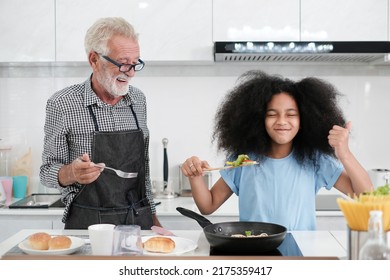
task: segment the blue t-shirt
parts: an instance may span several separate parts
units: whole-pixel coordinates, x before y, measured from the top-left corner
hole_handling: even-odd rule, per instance
[[[331,189],[343,171],[343,166],[339,161],[329,156],[317,154],[317,168],[312,164],[307,164],[303,165],[297,162],[292,153],[286,157],[281,159],[265,158],[259,165],[255,165],[224,170],[220,171],[221,176],[227,184],[239,198],[239,209],[240,221],[253,221],[273,223],[279,224],[284,226],[289,230],[316,230],[315,202],[315,197],[318,191],[322,186]]]

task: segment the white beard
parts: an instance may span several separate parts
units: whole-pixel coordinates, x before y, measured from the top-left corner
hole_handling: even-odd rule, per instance
[[[106,91],[114,97],[118,97],[126,95],[128,91],[129,85],[129,81],[128,77],[124,74],[121,74],[117,76],[111,76],[108,70],[104,70],[104,74],[102,75],[97,75],[97,79],[99,83],[103,86]],[[123,80],[127,80],[127,83],[122,85],[123,86],[118,86],[116,82],[118,78]]]

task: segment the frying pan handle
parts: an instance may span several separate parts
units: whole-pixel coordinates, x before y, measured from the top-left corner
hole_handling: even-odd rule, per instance
[[[207,226],[212,224],[213,223],[201,215],[195,212],[185,208],[179,207],[177,207],[176,210],[185,216],[193,219],[196,220],[201,227],[204,228]]]

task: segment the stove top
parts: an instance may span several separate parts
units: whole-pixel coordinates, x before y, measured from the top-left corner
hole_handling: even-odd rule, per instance
[[[294,238],[291,233],[287,233],[285,238],[284,240],[278,248],[274,250],[266,252],[263,252],[259,254],[256,253],[252,254],[229,254],[232,255],[248,255],[269,256],[303,256],[303,255],[298,246]],[[216,248],[211,247],[210,250],[210,256],[215,255],[226,255],[226,253],[219,252]]]

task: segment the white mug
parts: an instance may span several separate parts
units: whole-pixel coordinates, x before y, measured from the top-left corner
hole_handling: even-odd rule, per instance
[[[113,234],[115,225],[111,224],[95,224],[90,226],[89,225],[88,230],[91,246],[92,251],[92,255],[111,255],[112,250]]]

